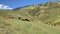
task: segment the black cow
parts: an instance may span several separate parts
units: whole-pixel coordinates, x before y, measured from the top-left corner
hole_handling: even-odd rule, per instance
[[[27,19],[26,19],[22,19],[22,21],[31,21]]]
[[[56,26],[56,24],[51,24],[54,26]]]
[[[13,19],[14,19],[14,17],[10,17]]]
[[[25,21],[29,21],[31,20],[25,19]]]
[[[18,17],[18,19],[21,19],[21,17]]]

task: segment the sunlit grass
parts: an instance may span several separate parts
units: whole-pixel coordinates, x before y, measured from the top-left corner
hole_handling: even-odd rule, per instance
[[[0,22],[0,34],[2,33],[3,34],[5,33],[10,34],[60,34],[60,29],[56,29],[57,25],[56,27],[54,27],[50,25],[41,23],[41,21],[37,21],[37,20],[29,22],[28,21],[24,21],[13,19],[9,19],[7,20],[3,20],[3,22]],[[2,23],[2,24],[1,25],[1,23]],[[5,25],[7,26],[4,26]],[[2,27],[2,28],[1,29],[1,27]]]

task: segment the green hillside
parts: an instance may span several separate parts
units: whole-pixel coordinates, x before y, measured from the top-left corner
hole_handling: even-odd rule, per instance
[[[60,2],[45,2],[47,3],[39,4],[30,5],[22,7],[21,7],[11,10],[0,10],[0,34],[60,34]]]

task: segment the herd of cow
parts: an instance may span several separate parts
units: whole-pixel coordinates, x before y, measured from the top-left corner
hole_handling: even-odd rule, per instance
[[[44,24],[53,25],[51,26],[56,26],[57,24],[53,22],[44,22]]]
[[[19,20],[26,21],[30,21],[30,20],[26,18],[24,19],[25,18],[18,17]],[[8,19],[15,19],[15,17],[7,16],[7,17],[4,18]]]
[[[19,20],[31,22],[29,21],[32,21],[26,18],[24,19],[20,17],[18,17]],[[15,19],[15,17],[7,16],[9,17],[5,17],[8,19]],[[50,25],[57,26],[55,25],[57,24],[53,23]],[[49,24],[47,22],[43,24]]]

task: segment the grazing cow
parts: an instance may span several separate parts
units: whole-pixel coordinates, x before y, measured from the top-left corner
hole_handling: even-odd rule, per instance
[[[14,19],[14,17],[11,17],[11,19]]]
[[[5,19],[14,19],[14,17],[10,16],[6,16]]]
[[[12,17],[7,17],[10,19]]]
[[[10,16],[12,17],[7,17],[10,19],[14,19],[14,17]]]
[[[25,19],[25,21],[29,21],[31,20]]]
[[[22,21],[31,21],[27,19],[26,19],[22,19]]]
[[[3,18],[7,19],[11,19],[11,16],[6,16]]]
[[[20,19],[21,19],[21,17],[17,17]]]
[[[54,26],[56,26],[56,23],[51,24]]]
[[[25,21],[25,19],[22,19],[22,21]]]

